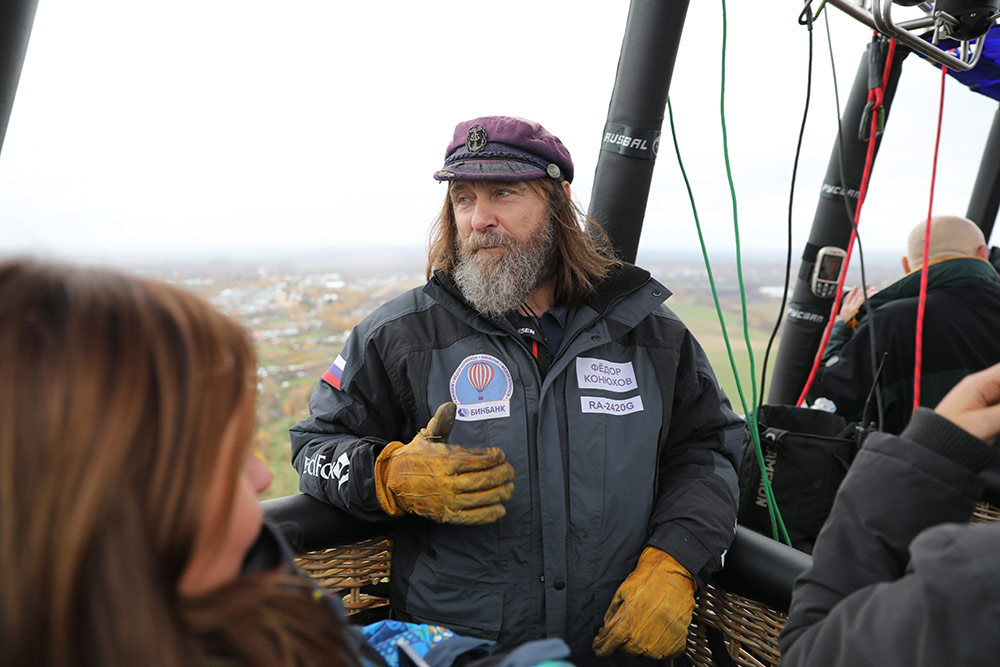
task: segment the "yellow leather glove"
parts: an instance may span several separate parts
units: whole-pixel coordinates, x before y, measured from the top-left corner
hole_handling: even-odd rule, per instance
[[[390,442],[375,460],[374,478],[378,500],[383,510],[392,517],[411,512],[440,523],[471,524],[485,524],[500,520],[507,512],[501,503],[512,498],[514,470],[505,460],[505,453],[499,448],[470,449],[459,445],[447,444],[447,439],[454,425],[456,410],[455,403],[450,402],[440,405],[435,415],[410,443]]]
[[[682,653],[695,604],[696,583],[690,573],[671,556],[662,550],[647,546],[642,553],[635,569],[619,587],[604,617],[604,624],[594,639],[593,648],[597,656],[606,657],[617,650],[658,659]]]

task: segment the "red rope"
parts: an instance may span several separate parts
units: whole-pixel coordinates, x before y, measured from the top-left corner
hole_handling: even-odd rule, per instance
[[[869,133],[869,139],[857,206],[855,210],[854,223],[846,252],[845,260],[839,277],[835,298],[826,327],[807,380],[795,405],[802,406],[815,380],[821,360],[836,321],[843,295],[843,288],[856,236],[862,206],[866,196],[872,169],[879,126],[879,113],[884,101],[884,89],[887,84],[893,61],[896,41],[893,37],[890,41],[880,87],[869,90],[868,101],[871,105],[871,125]]]
[[[914,392],[913,410],[920,406],[923,344],[923,327],[925,314],[928,278],[928,260],[931,230],[931,224],[939,146],[943,115],[943,106],[947,68],[942,65],[941,89],[939,107],[939,114],[933,161],[928,213],[923,246],[923,255],[916,325],[914,375]]]

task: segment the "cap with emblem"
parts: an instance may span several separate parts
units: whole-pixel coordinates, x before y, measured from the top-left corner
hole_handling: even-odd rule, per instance
[[[456,126],[452,140],[447,147],[444,166],[433,175],[436,180],[478,180],[519,181],[544,178],[573,181],[573,164],[569,152],[560,139],[535,122],[511,116],[488,116],[461,122]]]

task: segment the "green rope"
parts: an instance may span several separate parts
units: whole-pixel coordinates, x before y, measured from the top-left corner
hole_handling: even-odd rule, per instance
[[[718,317],[740,400],[748,422],[748,428],[761,474],[761,478],[772,527],[772,534],[775,541],[779,541],[779,525],[786,541],[790,542],[780,515],[767,472],[759,439],[759,435],[754,414],[748,409],[723,314],[707,250],[693,193],[680,151],[674,121],[671,102],[668,96],[667,107],[671,133],[679,167],[686,187],[706,268],[714,303]]]
[[[670,125],[675,151],[691,205],[701,248],[717,313],[739,396],[747,420],[748,428],[761,474],[761,481],[765,495],[774,539],[779,542],[779,530],[784,541],[790,545],[790,540],[779,511],[767,473],[759,437],[759,432],[755,410],[748,409],[723,314],[690,182],[683,164],[676,132],[671,103],[668,96],[667,105]],[[725,120],[725,54],[727,33],[725,0],[722,0],[723,19],[722,70],[720,105],[725,163],[733,207],[733,217],[735,234],[738,281],[741,295],[743,330],[749,358],[753,405],[756,409],[757,400],[754,359],[749,334],[745,285],[743,278],[736,196],[731,171],[728,149],[728,139]]]
[[[755,365],[749,333],[746,296],[742,269],[740,235],[738,221],[738,211],[736,194],[732,176],[728,145],[728,138],[725,114],[725,95],[727,27],[726,12],[726,1],[722,0],[723,33],[722,46],[722,62],[720,96],[720,116],[724,157],[727,179],[731,195],[735,242],[737,273],[741,296],[743,331],[749,358],[752,393],[752,406],[757,407],[757,387],[755,379]],[[748,417],[753,414],[754,424],[757,418],[755,413],[747,412]]]
[[[758,404],[755,364],[749,332],[748,312],[742,266],[737,200],[732,176],[729,153],[725,109],[726,60],[727,32],[727,11],[726,0],[721,0],[722,10],[722,40],[720,102],[720,115],[723,143],[723,148],[726,171],[732,202],[735,245],[738,281],[741,295],[743,331],[749,359],[753,411],[748,411],[744,408],[752,439],[762,470],[762,480],[767,480],[760,443],[756,411]],[[768,495],[769,510],[772,520],[772,529],[776,532],[779,527],[785,542],[790,545],[790,540],[772,491]],[[770,488],[769,479],[764,488]]]

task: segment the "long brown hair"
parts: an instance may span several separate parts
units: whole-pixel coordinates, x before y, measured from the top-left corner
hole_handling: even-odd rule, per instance
[[[208,496],[210,475],[221,465],[229,469],[227,498],[232,498],[253,427],[256,361],[247,332],[197,297],[170,286],[99,269],[78,268],[28,261],[0,262],[0,648],[0,663],[14,665],[189,664],[198,660],[205,635],[221,638],[230,654],[248,665],[308,664],[310,652],[316,661],[347,660],[339,621],[311,601],[308,594],[272,577],[249,577],[199,600],[183,600],[176,587],[193,547]],[[220,447],[226,427],[238,419],[240,445],[227,453]]]
[[[575,204],[559,182],[552,179],[537,179],[525,182],[537,193],[546,198],[555,227],[555,246],[553,250],[552,274],[555,278],[554,298],[557,305],[577,305],[592,293],[596,287],[620,262],[616,259],[607,234],[599,224],[589,217]],[[430,228],[428,262],[426,272],[427,278],[438,268],[448,274],[453,270],[458,260],[457,226],[450,198],[447,194],[442,208]]]

